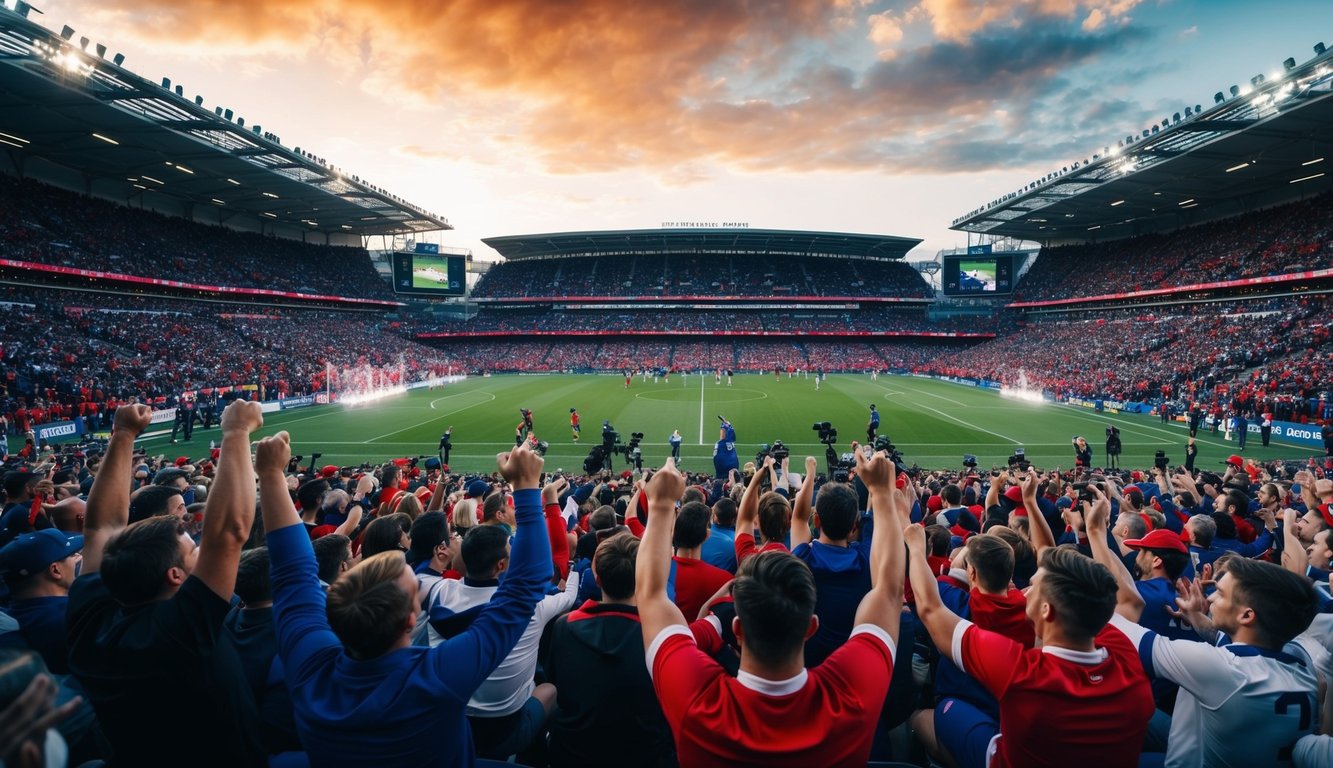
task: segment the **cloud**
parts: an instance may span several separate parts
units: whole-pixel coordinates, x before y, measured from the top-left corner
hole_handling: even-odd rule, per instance
[[[1014,166],[1050,158],[1054,151],[1040,130],[1048,104],[1057,103],[1071,71],[1140,42],[1147,35],[1126,16],[1141,0],[925,0],[900,12],[869,13],[868,0],[790,0],[757,6],[745,0],[682,0],[668,4],[597,0],[563,4],[542,0],[427,0],[411,3],[381,3],[368,0],[291,0],[279,4],[245,0],[138,0],[130,13],[111,4],[77,0],[87,11],[122,33],[180,56],[250,57],[278,70],[301,63],[332,69],[365,99],[412,100],[421,108],[432,104],[450,120],[449,146],[404,145],[397,152],[424,159],[511,162],[523,154],[552,174],[575,174],[641,169],[672,185],[703,181],[718,164],[756,173],[770,170],[955,171]],[[935,40],[905,49],[906,25],[931,29]],[[858,61],[848,52],[867,38],[882,57]],[[1075,141],[1106,128],[1094,122],[1075,127]]]
[[[1182,30],[1177,34],[1177,38],[1182,40],[1196,37],[1199,33],[1199,29],[1197,25],[1192,25]]]

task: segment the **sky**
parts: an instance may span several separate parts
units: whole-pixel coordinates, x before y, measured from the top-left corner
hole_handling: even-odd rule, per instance
[[[938,250],[967,245],[967,235],[947,229],[954,218],[1196,103],[1211,107],[1215,92],[1279,70],[1285,57],[1305,62],[1320,39],[1333,44],[1333,2],[1226,0],[677,0],[426,0],[411,3],[371,0],[32,0],[47,27],[68,26],[126,56],[125,66],[152,81],[166,76],[210,107],[219,105],[342,168],[448,219],[456,229],[432,239],[494,259],[480,238],[527,233],[661,227],[664,222],[743,222],[754,228],[842,231],[922,238],[909,260],[930,260]]]

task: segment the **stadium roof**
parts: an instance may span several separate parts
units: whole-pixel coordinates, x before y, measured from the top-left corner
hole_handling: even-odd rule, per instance
[[[1288,58],[1281,76],[1254,78],[1245,90],[1236,86],[1215,95],[1212,108],[1186,108],[1183,120],[1180,113],[1085,160],[1063,168],[952,222],[955,230],[1056,244],[1073,241],[1106,240],[1176,229],[1333,190],[1333,105],[1333,53],[1318,45],[1315,57],[1298,67]]]
[[[662,228],[663,229],[552,233],[483,238],[483,242],[509,260],[587,256],[631,255],[661,253],[736,254],[770,254],[862,258],[886,260],[901,259],[922,240],[880,235],[739,228]]]
[[[92,54],[85,36],[75,45],[74,31],[66,26],[60,36],[24,17],[30,7],[19,2],[17,12],[5,4],[0,11],[0,140],[15,157],[14,165],[23,168],[33,156],[80,173],[101,192],[127,200],[139,194],[161,194],[194,204],[245,213],[304,230],[347,235],[384,235],[452,229],[447,220],[339,170],[313,154],[284,146],[278,137],[220,107],[204,108],[202,97],[186,98],[183,88],[149,82],[123,67],[121,55],[106,60],[106,47],[98,45]]]

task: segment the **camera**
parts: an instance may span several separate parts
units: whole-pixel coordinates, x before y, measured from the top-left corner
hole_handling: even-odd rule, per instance
[[[539,441],[531,448],[538,456],[545,456],[547,451],[549,448],[549,442],[545,441]],[[415,460],[413,460],[413,464],[415,464]]]
[[[1096,495],[1090,489],[1094,487],[1105,494],[1105,488],[1104,483],[1097,481],[1090,481],[1086,482],[1077,482],[1072,485],[1077,493],[1078,502],[1094,503],[1096,500]]]
[[[969,454],[964,454],[962,463],[965,468],[975,469],[978,463],[976,456]]]
[[[905,465],[901,451],[893,444],[887,434],[879,434],[873,442],[873,449],[867,454],[867,458],[877,452],[884,452],[894,464],[896,471],[900,474],[913,475],[916,470]]]
[[[1164,450],[1158,450],[1155,452],[1154,465],[1157,469],[1164,471],[1167,469],[1169,462]]]
[[[855,454],[850,452],[841,454],[833,465],[830,475],[833,482],[847,483],[850,479],[850,470],[855,467],[856,460]]]
[[[756,464],[761,464],[767,457],[771,456],[776,464],[780,464],[783,460],[788,458],[790,454],[788,447],[780,440],[776,440],[771,444],[762,444],[756,455]]]
[[[1021,471],[1028,471],[1031,467],[1031,463],[1026,460],[1024,448],[1015,448],[1014,453],[1007,460],[1008,466],[1012,469],[1017,469]]]
[[[831,423],[827,421],[812,424],[812,430],[819,432],[819,441],[825,445],[833,445],[836,441],[838,433],[837,429],[832,427]]]

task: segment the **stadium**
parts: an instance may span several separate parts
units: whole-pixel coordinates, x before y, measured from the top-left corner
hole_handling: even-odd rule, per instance
[[[1098,148],[947,222],[967,245],[924,254],[920,235],[671,220],[656,228],[604,228],[481,236],[493,260],[445,242],[456,223],[171,82],[146,79],[117,54],[20,0],[0,7],[0,453],[6,465],[0,535],[0,721],[29,723],[0,739],[0,765],[154,765],[187,748],[206,765],[343,765],[388,758],[441,765],[907,765],[1230,764],[1333,765],[1333,704],[1318,687],[1333,670],[1333,549],[1333,175],[1333,55],[1324,48]],[[1034,696],[1085,706],[1084,672],[1116,689],[1087,715],[1110,724],[1091,736],[1021,725]],[[1200,679],[1225,668],[1262,711],[1251,746],[1231,744]],[[180,725],[152,740],[141,715],[168,700],[196,705],[217,728]],[[795,728],[808,714],[773,701],[845,713],[844,731]],[[777,553],[806,565],[797,576],[760,571]],[[1066,580],[1063,593],[1037,588],[1037,564]],[[131,532],[161,527],[154,555]],[[1039,644],[1073,669],[1052,672]],[[1280,692],[1253,682],[1280,672]],[[464,559],[490,546],[485,568]],[[987,567],[987,545],[1009,553]]]

